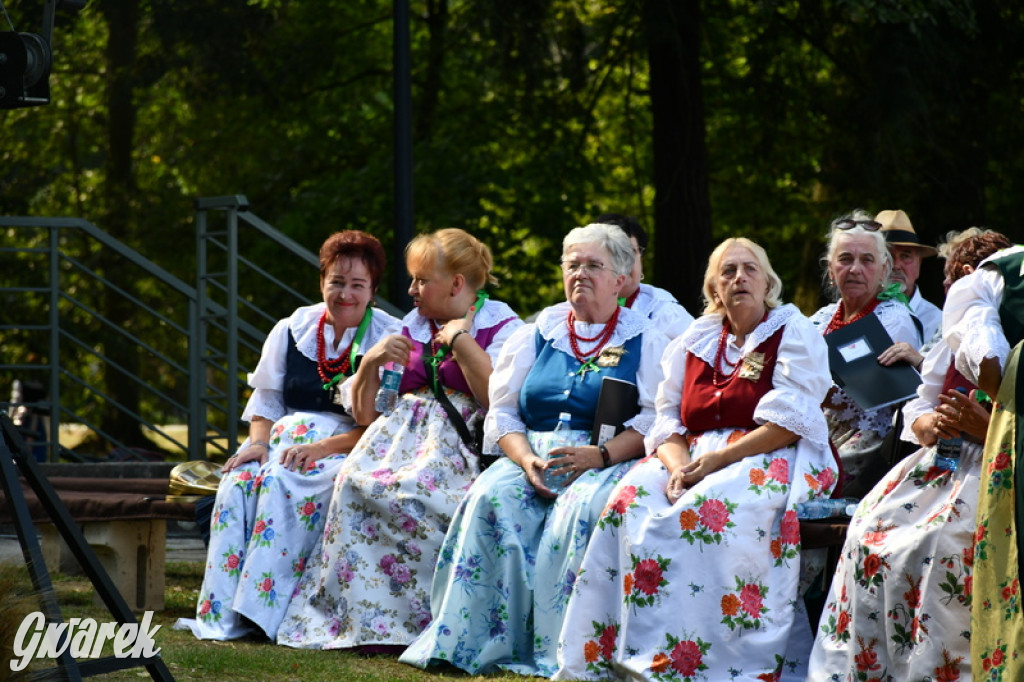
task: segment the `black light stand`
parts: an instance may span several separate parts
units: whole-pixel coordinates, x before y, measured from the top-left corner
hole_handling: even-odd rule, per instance
[[[115,621],[124,624],[138,624],[137,619],[113,583],[68,510],[32,456],[27,445],[8,416],[0,412],[0,480],[11,510],[19,540],[35,591],[40,595],[46,622],[60,624],[63,620],[31,518],[30,510],[19,480],[19,474],[25,478]],[[80,662],[71,657],[70,647],[63,647],[69,632],[63,631],[57,650],[64,649],[57,660],[57,667],[37,672],[23,679],[79,680],[86,677],[144,665],[153,680],[173,682],[174,678],[159,654],[148,658],[118,658],[111,656]]]

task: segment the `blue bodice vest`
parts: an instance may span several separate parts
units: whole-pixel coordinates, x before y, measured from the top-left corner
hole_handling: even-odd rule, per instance
[[[551,342],[544,339],[538,331],[535,336],[536,360],[527,377],[520,393],[520,414],[528,429],[535,431],[552,431],[557,423],[560,411],[572,414],[571,425],[573,429],[592,430],[602,378],[610,376],[637,384],[643,334],[635,336],[624,343],[616,365],[599,367],[599,371],[588,371],[581,377],[579,373],[581,363],[573,356],[554,348]],[[609,353],[607,347],[602,354]]]

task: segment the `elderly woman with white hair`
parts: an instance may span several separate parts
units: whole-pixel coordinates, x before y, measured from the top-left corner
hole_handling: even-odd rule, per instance
[[[555,650],[564,612],[587,542],[612,489],[643,452],[643,439],[654,419],[654,389],[660,381],[659,360],[668,341],[644,316],[618,304],[619,292],[635,261],[629,238],[615,226],[593,224],[570,231],[563,241],[561,268],[567,301],[543,310],[535,323],[522,327],[506,342],[490,381],[490,410],[485,421],[485,450],[504,455],[477,479],[457,511],[441,549],[431,596],[432,623],[400,658],[405,662],[423,667],[435,662],[448,662],[472,674],[500,668],[524,674],[549,676],[555,669]],[[638,386],[638,414],[626,422],[624,431],[597,446],[589,443],[602,380],[608,377],[629,381]],[[557,446],[552,436],[561,413],[571,415],[570,446]],[[569,476],[565,487],[556,493],[545,481],[545,472]]]
[[[837,478],[820,404],[830,386],[826,343],[794,305],[780,303],[781,283],[762,248],[746,238],[732,238],[721,243],[710,256],[704,280],[705,313],[668,346],[662,361],[663,378],[656,397],[657,419],[644,442],[651,456],[633,468],[619,483],[589,543],[566,612],[558,647],[558,680],[777,679],[787,660],[787,644],[797,617],[800,535],[795,509],[798,502],[829,496]]]
[[[899,300],[898,285],[889,285],[893,263],[879,224],[863,211],[857,210],[832,222],[828,236],[828,248],[823,260],[828,280],[827,291],[838,299],[818,310],[810,318],[824,337],[868,315],[876,316],[895,344],[902,342],[918,350],[921,342],[908,304]],[[887,472],[879,466],[877,457],[885,436],[892,426],[895,406],[864,410],[839,386],[834,386],[823,406],[832,442],[839,452],[845,478],[841,481],[845,494],[860,498]]]

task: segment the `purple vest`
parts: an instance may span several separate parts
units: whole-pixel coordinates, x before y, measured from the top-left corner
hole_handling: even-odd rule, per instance
[[[414,348],[410,356],[410,361],[404,372],[400,388],[401,393],[411,392],[424,386],[431,386],[427,368],[424,362],[424,355],[432,355],[429,344],[423,344],[413,341]],[[440,364],[439,369],[440,381],[443,386],[454,389],[470,396],[471,391],[459,365],[450,352]],[[474,338],[480,347],[485,350],[489,347],[498,331],[507,323],[514,318],[508,318],[489,328],[479,330],[474,334]],[[402,334],[411,339],[408,328],[403,326]]]

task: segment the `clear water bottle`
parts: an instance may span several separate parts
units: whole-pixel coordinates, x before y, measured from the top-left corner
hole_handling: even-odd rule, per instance
[[[841,517],[852,517],[859,501],[852,498],[819,498],[797,503],[796,512],[798,518],[808,520]]]
[[[395,408],[399,394],[399,388],[405,367],[400,364],[390,362],[385,365],[379,389],[375,397],[375,410],[379,413],[386,415],[391,414]]]
[[[960,437],[945,439],[939,439],[936,444],[935,465],[947,471],[952,472],[957,470],[960,457],[963,439]]]
[[[554,430],[550,445],[551,449],[566,446],[572,446],[573,442],[571,432],[571,414],[567,412],[563,412],[559,414],[559,420]],[[553,492],[558,493],[565,487],[566,480],[570,477],[568,473],[559,475],[555,475],[546,470],[544,477],[544,483],[547,488]],[[547,459],[557,459],[563,455],[556,455]]]

